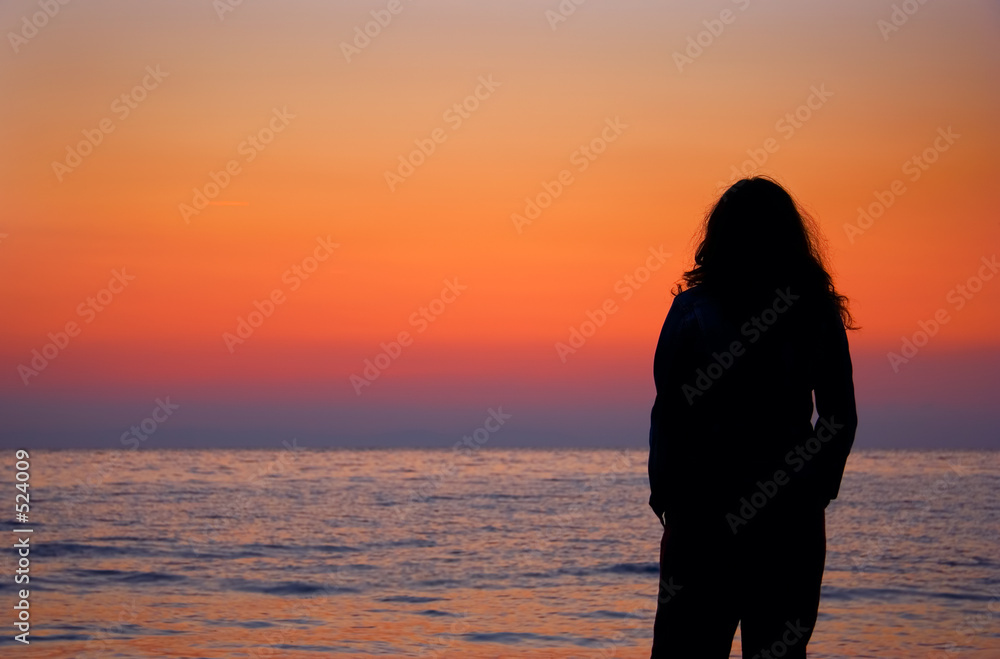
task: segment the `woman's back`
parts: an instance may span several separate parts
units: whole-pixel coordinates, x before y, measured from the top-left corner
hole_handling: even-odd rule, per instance
[[[651,485],[655,474],[672,473],[666,490],[673,493],[671,505],[681,513],[712,513],[721,524],[720,512],[738,509],[740,498],[754,493],[757,481],[772,481],[777,470],[787,471],[790,485],[801,458],[794,450],[813,436],[813,390],[839,386],[830,379],[845,376],[830,365],[838,359],[837,351],[844,328],[834,308],[819,293],[786,286],[756,297],[734,301],[701,284],[678,294],[665,325],[654,358],[654,379],[659,393],[651,415]],[[677,474],[677,464],[695,467],[684,474]],[[772,509],[799,497],[783,496]],[[797,485],[788,491],[806,489]]]
[[[825,506],[836,497],[857,424],[851,362],[846,334],[851,318],[822,261],[816,233],[788,193],[768,178],[742,180],[725,192],[709,214],[693,268],[685,274],[685,290],[678,290],[661,330],[654,358],[655,402],[651,413],[649,467],[650,505],[664,526],[660,557],[660,592],[654,629],[653,656],[727,658],[737,623],[742,625],[743,657],[752,657],[783,642],[789,658],[802,656],[816,620],[825,554]],[[788,622],[795,621],[794,641],[790,644]],[[814,396],[818,420],[812,423]]]

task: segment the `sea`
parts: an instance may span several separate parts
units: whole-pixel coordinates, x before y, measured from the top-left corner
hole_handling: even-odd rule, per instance
[[[9,516],[6,529],[31,528],[31,533],[10,534],[1,558],[2,657],[495,657],[580,658],[649,657],[657,593],[660,526],[647,504],[646,450],[576,449],[306,450],[289,443],[279,450],[182,450],[29,451],[30,512],[26,523]],[[828,550],[819,621],[808,651],[812,658],[997,659],[1000,653],[1000,452],[858,450],[851,455],[839,498],[827,508]],[[27,589],[29,644],[15,640],[21,590]],[[12,450],[0,475],[12,509],[17,491]],[[12,545],[22,536],[30,537],[27,564]],[[13,581],[20,568],[31,578],[27,585]],[[738,632],[730,657],[741,656]]]

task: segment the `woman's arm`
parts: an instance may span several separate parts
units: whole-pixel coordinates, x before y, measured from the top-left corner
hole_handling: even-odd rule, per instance
[[[837,319],[827,326],[832,328],[819,348],[818,370],[814,388],[818,418],[814,428],[814,436],[822,442],[822,448],[815,458],[817,462],[815,472],[817,493],[825,502],[837,498],[847,459],[853,445],[858,422],[854,392],[852,364],[845,327],[838,314]]]
[[[690,436],[687,430],[691,413],[690,405],[682,393],[685,378],[693,371],[690,366],[691,342],[694,329],[691,310],[680,296],[674,298],[661,330],[654,357],[653,372],[657,395],[650,416],[648,473],[651,493],[648,503],[663,524],[665,511],[669,520],[677,511],[672,509],[683,493],[685,477],[682,459],[684,443]]]

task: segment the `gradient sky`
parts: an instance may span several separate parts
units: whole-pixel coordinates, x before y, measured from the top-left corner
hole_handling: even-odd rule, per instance
[[[653,394],[651,359],[673,286],[691,262],[695,234],[706,210],[745,161],[786,185],[823,227],[837,280],[864,329],[851,334],[860,417],[857,446],[1000,446],[1000,280],[983,263],[998,254],[1000,209],[995,180],[1000,141],[1000,5],[984,1],[926,3],[903,22],[891,2],[656,2],[588,0],[557,23],[558,1],[404,1],[365,46],[345,55],[344,47],[391,2],[245,1],[222,14],[210,0],[74,2],[43,18],[36,2],[9,0],[0,10],[7,43],[0,58],[0,148],[0,292],[4,321],[0,329],[0,446],[142,446],[310,446],[450,445],[482,425],[490,407],[511,415],[488,446],[645,446]],[[350,379],[404,330],[413,340],[359,396]],[[555,347],[610,297],[616,310],[576,353],[562,360]],[[223,338],[277,288],[284,301],[233,351]],[[948,319],[908,362],[892,366],[887,356],[943,309]],[[528,226],[511,219],[563,172],[572,180]],[[21,369],[72,321],[80,328],[34,376]],[[410,316],[441,296],[446,279],[467,287],[424,326]],[[435,150],[391,188],[386,179],[419,144]],[[140,441],[129,435],[167,397],[176,408]],[[87,305],[118,271],[133,278],[99,311]],[[617,283],[646,264],[652,249],[671,253],[643,284]],[[213,176],[227,183],[197,215],[182,212]],[[861,232],[846,230],[879,196],[890,205]],[[306,279],[292,269],[317,265]],[[577,151],[595,141],[591,160]]]

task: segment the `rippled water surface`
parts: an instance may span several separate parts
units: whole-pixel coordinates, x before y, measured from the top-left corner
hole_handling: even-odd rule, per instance
[[[648,657],[657,588],[659,525],[647,505],[646,451],[485,449],[470,453],[426,450],[320,451],[176,451],[34,452],[32,458],[31,646],[23,647],[6,632],[0,642],[4,657],[317,657],[330,655],[460,657]],[[810,657],[955,657],[982,659],[1000,657],[1000,452],[858,452],[852,455],[840,498],[828,508],[829,547],[819,626],[810,645]],[[12,630],[14,555],[8,550],[2,555],[5,629]],[[13,483],[10,461],[4,461],[4,482]]]

